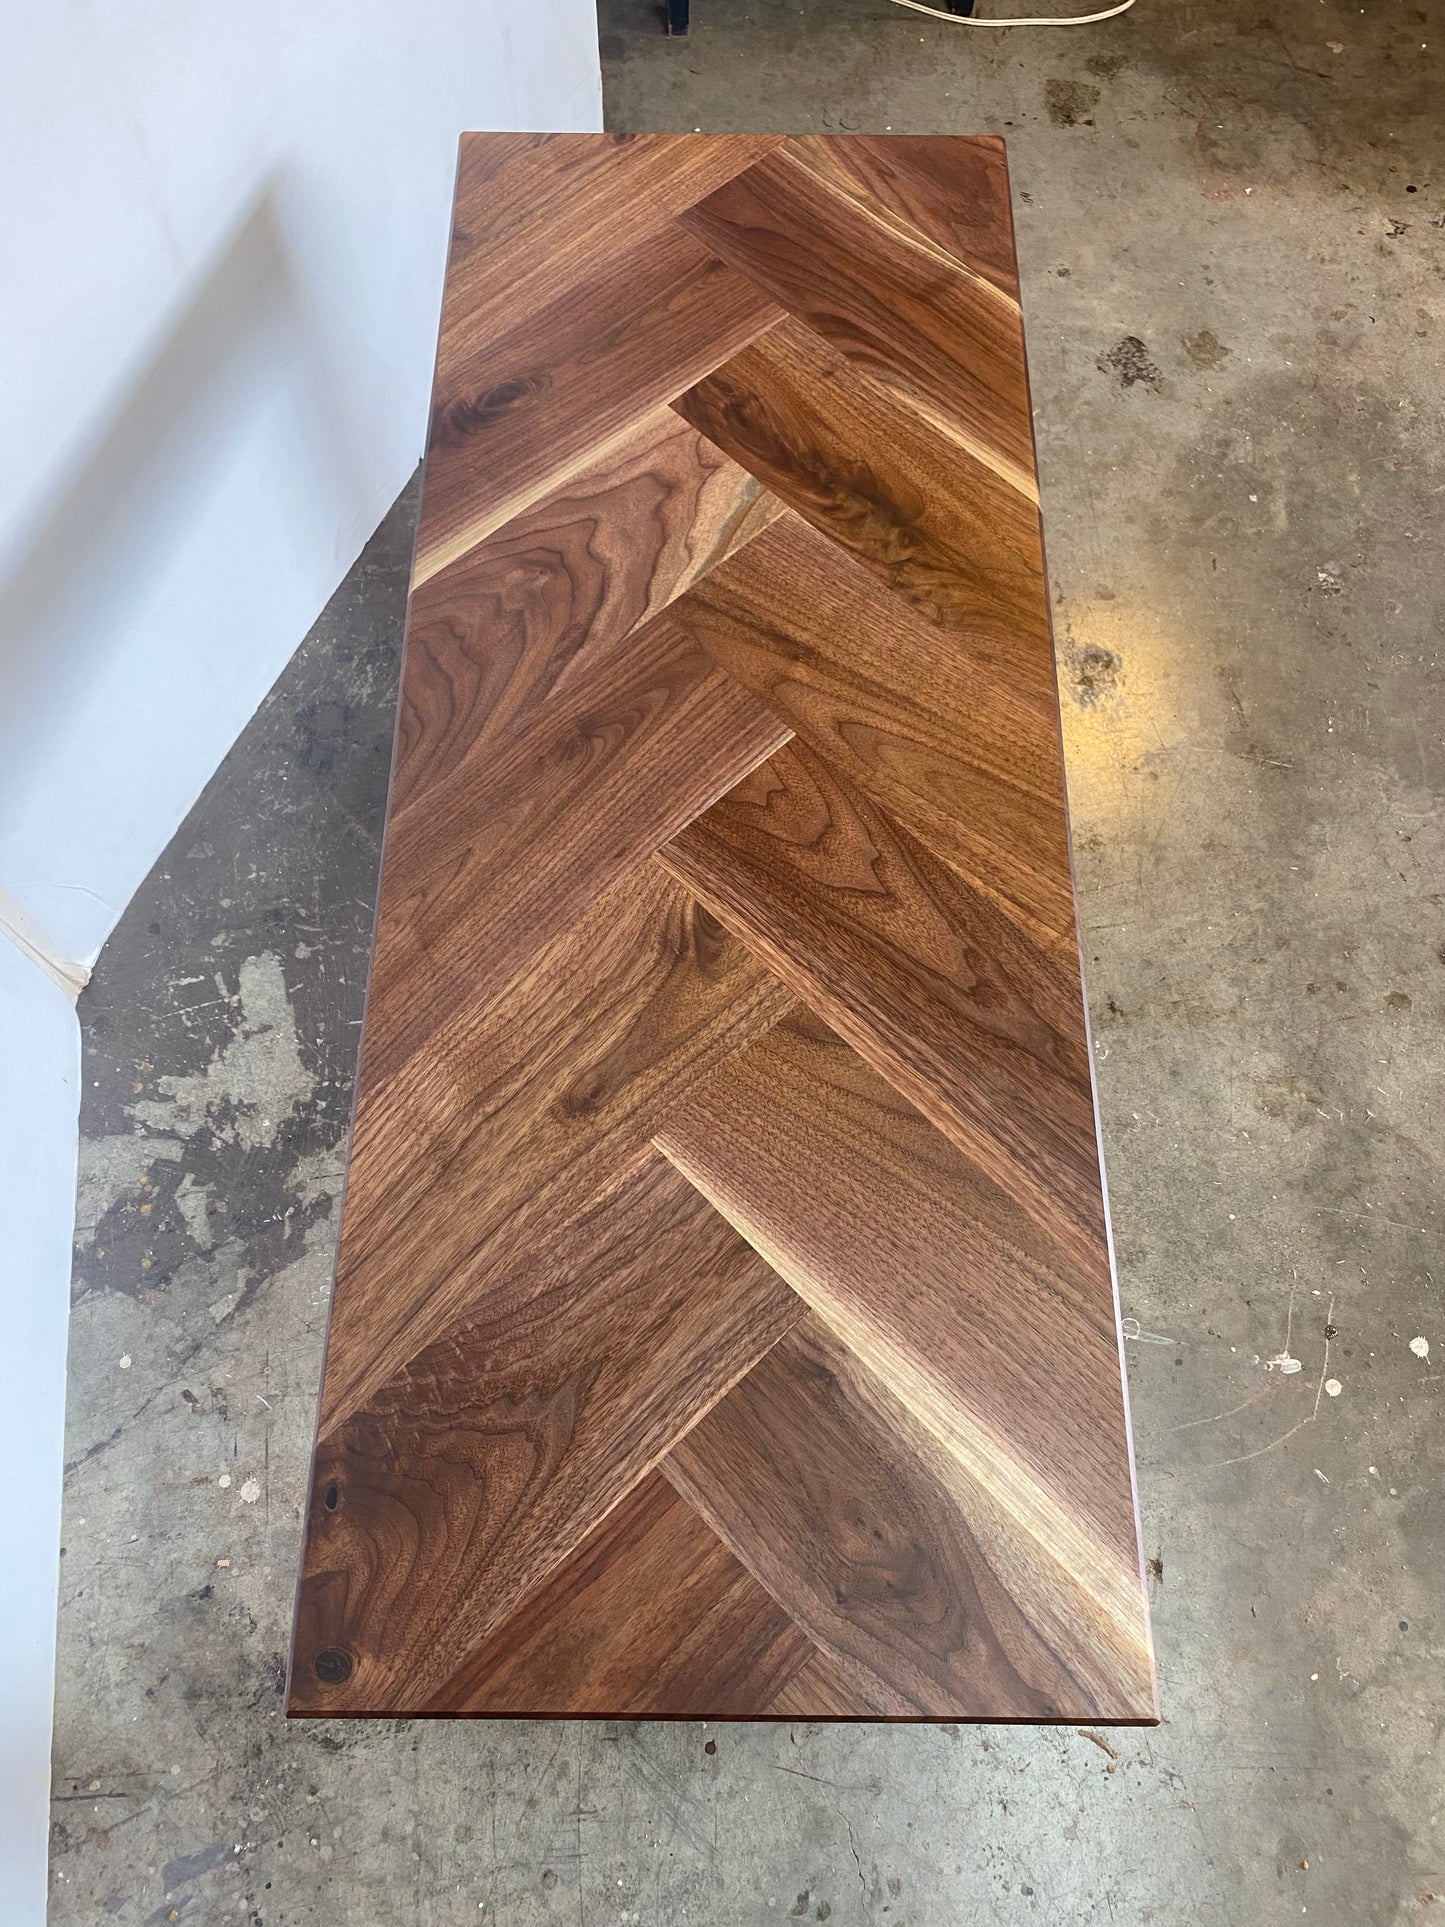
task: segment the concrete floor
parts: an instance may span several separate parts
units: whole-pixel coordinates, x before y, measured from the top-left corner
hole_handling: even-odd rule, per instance
[[[1445,1920],[1439,1745],[1445,1548],[1439,1478],[1440,1021],[1445,1000],[1439,404],[1445,136],[1426,108],[1445,23],[1408,3],[1142,1],[1128,18],[1077,33],[973,34],[866,0],[698,0],[690,39],[661,39],[650,0],[603,0],[607,99],[618,128],[996,130],[1010,139],[1048,521],[1078,869],[1166,1720],[1157,1732],[285,1723],[279,1701],[374,885],[412,504],[401,503],[131,907],[82,1002],[87,1058],[56,1738],[55,1923],[244,1921],[255,1927],[832,1922],[911,1927],[1012,1922],[1409,1924]]]

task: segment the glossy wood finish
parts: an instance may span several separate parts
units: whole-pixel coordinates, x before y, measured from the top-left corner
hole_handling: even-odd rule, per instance
[[[780,310],[764,293],[677,227],[668,226],[614,250],[573,283],[560,285],[551,302],[501,336],[470,341],[448,360],[434,396],[427,455],[428,483],[418,535],[413,580],[424,583],[525,507],[635,428],[650,410],[687,387],[778,318]]]
[[[469,1649],[491,1632],[719,1396],[757,1361],[802,1312],[796,1296],[668,1164],[653,1154],[538,1249],[496,1270],[468,1312],[323,1439],[315,1470],[323,1501],[315,1520],[316,1550],[328,1570],[328,1588],[303,1597],[318,1621],[315,1637],[356,1655],[356,1670],[345,1683],[345,1709],[395,1710],[398,1688],[425,1695],[443,1684]],[[442,1527],[421,1536],[407,1529],[417,1515]]]
[[[952,635],[918,613],[801,520],[786,514],[674,604],[658,623],[693,636],[717,662],[858,786],[983,890],[1057,946],[1074,945],[1074,924],[1057,725],[1000,679],[988,679],[963,657]]]
[[[847,197],[860,202],[874,213],[929,240],[974,274],[984,276],[1016,301],[1019,291],[1005,150],[1002,139],[985,137],[913,136],[903,139],[861,135],[842,139],[806,135],[787,141],[788,152]]]
[[[454,392],[469,355],[521,321],[532,318],[604,260],[672,224],[680,213],[783,144],[782,136],[738,136],[725,140],[680,141],[668,135],[616,135],[573,139],[518,133],[463,137],[460,146],[437,360],[438,392]]]
[[[782,511],[757,480],[664,406],[645,418],[633,433],[444,573],[412,593],[391,805],[393,814],[464,761],[512,740],[548,701],[587,682],[645,621]]]
[[[785,321],[677,399],[674,407],[700,431],[746,466],[778,497],[935,622],[953,630],[966,652],[965,667],[1005,686],[1053,718],[1055,685],[1038,517],[1031,502],[904,405],[806,327]]]
[[[715,1531],[657,1472],[641,1480],[572,1555],[560,1561],[528,1601],[526,1613],[474,1649],[425,1710],[474,1714],[577,1715],[606,1709],[608,1717],[752,1717],[795,1679],[817,1649],[798,1623],[728,1550]]]
[[[1022,495],[1037,502],[1021,317],[1017,300],[985,274],[927,236],[881,200],[853,195],[819,175],[809,149],[788,145],[764,158],[679,217],[681,224],[712,250],[995,471]]]
[[[354,1131],[321,1408],[323,1435],[490,1286],[512,1260],[582,1206],[643,1150],[665,1111],[714,1065],[764,1031],[793,1001],[783,986],[659,868],[641,865],[600,898],[564,935],[540,949],[501,997],[447,1019],[398,1074],[372,1074],[368,1059]]]
[[[1080,989],[1073,958],[1059,959],[800,742],[792,744],[764,763],[660,853],[660,860],[763,960],[960,1147],[1003,1176],[1014,1196],[1070,1250],[1082,1273],[1108,1284],[1089,1064],[1077,1021]]]
[[[1085,1278],[1006,1189],[965,1156],[810,1012],[795,1013],[671,1111],[656,1140],[660,1147],[824,1319],[1018,1516],[1058,1560],[1113,1597],[1110,1554],[1132,1584],[1128,1460],[1116,1443],[1123,1410],[1109,1280]],[[1059,1349],[1048,1373],[1038,1370],[1037,1335],[1046,1332]]]
[[[985,1717],[1007,1705],[1016,1716],[1048,1720],[1096,1695],[1108,1705],[1112,1679],[1070,1676],[1069,1662],[1084,1673],[1078,1654],[1053,1650],[1041,1622],[1039,1575],[1022,1567],[1001,1574],[994,1566],[997,1507],[959,1461],[821,1320],[810,1319],[783,1338],[732,1395],[706,1416],[663,1463],[663,1471],[738,1557],[784,1605],[830,1662],[847,1712],[858,1717]]]
[[[292,1713],[1149,1721],[1154,1689],[1074,920],[1051,648],[1003,152],[998,142],[945,139],[494,135],[462,142],[375,946],[288,1696]]]
[[[486,745],[392,816],[388,831],[382,900],[370,991],[369,1074],[380,1079],[398,1072],[447,1019],[482,1008],[505,989],[540,945],[566,932],[597,895],[620,879],[788,737],[787,728],[733,682],[718,674],[701,648],[670,624],[660,622],[631,637],[632,649],[545,706],[501,753]]]

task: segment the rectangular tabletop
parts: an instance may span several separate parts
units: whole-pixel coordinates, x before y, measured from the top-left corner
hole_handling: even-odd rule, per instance
[[[1034,455],[1004,151],[993,138],[484,135],[462,139],[374,949],[288,1693],[292,1714],[1149,1721],[1157,1707],[1077,938]]]

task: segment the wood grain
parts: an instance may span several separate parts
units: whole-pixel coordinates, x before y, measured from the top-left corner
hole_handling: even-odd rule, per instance
[[[660,852],[659,860],[788,985],[1022,1204],[1082,1265],[1098,1269],[1105,1234],[1082,989],[1072,957],[1057,958],[833,771],[824,759],[795,742],[768,760]]]
[[[606,1708],[605,1718],[749,1718],[818,1654],[805,1633],[659,1474],[654,1473],[640,1483],[529,1599],[522,1627],[505,1626],[474,1650],[435,1696],[428,1710],[479,1714],[578,1715]]]
[[[840,1672],[836,1664],[821,1652],[814,1651],[762,1708],[765,1717],[813,1722],[856,1721],[877,1718],[865,1697]]]
[[[470,1647],[478,1645],[800,1315],[799,1300],[670,1167],[653,1157],[625,1176],[530,1259],[497,1271],[492,1287],[470,1312],[410,1361],[325,1441],[312,1474],[319,1499],[301,1592],[299,1634],[312,1711],[391,1711],[427,1703]],[[313,1655],[340,1651],[353,1663],[340,1682],[318,1675]]]
[[[791,995],[663,871],[644,865],[601,896],[572,929],[540,951],[504,995],[446,1025],[384,1086],[363,1093],[354,1128],[321,1410],[323,1435],[492,1288],[529,1246],[544,1239],[641,1153],[666,1107],[723,1057],[753,1040],[790,1007]]]
[[[828,1657],[859,1711],[878,1717],[993,1717],[1039,1721],[1092,1718],[1113,1701],[1118,1682],[1106,1672],[1096,1683],[1086,1662],[1075,1677],[1043,1631],[1038,1572],[1019,1601],[989,1559],[998,1538],[997,1510],[984,1489],[861,1361],[814,1318],[795,1327],[667,1456],[661,1470]]]
[[[730,677],[744,685],[843,774],[983,891],[1060,948],[1076,948],[1064,800],[1056,721],[960,655],[947,633],[927,621],[800,519],[786,514],[679,599],[658,621],[692,635]]]
[[[985,276],[1016,301],[1019,293],[1005,148],[1002,139],[983,137],[962,141],[950,136],[915,135],[897,139],[860,134],[846,139],[814,136],[795,137],[787,143],[788,158],[803,163],[845,195],[865,203],[873,213],[901,219],[975,273]]]
[[[513,329],[593,270],[598,263],[666,227],[688,206],[781,144],[782,137],[773,135],[689,138],[670,135],[581,135],[521,133],[462,135],[439,341],[438,370],[443,383],[483,337]]]
[[[1084,1272],[1023,1210],[826,1027],[809,1013],[795,1012],[670,1110],[654,1141],[1020,1524],[1120,1618],[1141,1621],[1134,1509],[1120,1384],[1113,1294],[1106,1264]]]
[[[766,294],[675,225],[656,230],[607,255],[583,277],[559,285],[551,301],[498,337],[480,335],[448,357],[434,393],[427,449],[427,474],[413,574],[414,585],[424,583],[490,533],[625,437],[648,415],[779,319],[782,311]]]
[[[863,375],[820,337],[800,324],[785,321],[678,398],[672,407],[768,485],[774,494],[932,620],[952,630],[969,664],[1053,721],[1056,687],[1037,509],[961,446],[906,409],[887,389]]]
[[[1149,1721],[1157,1711],[1070,873],[1059,723],[1004,154],[995,139],[467,135],[460,154],[384,856],[287,1701],[294,1714]]]
[[[412,597],[390,806],[394,815],[470,755],[497,751],[535,717],[541,706],[606,672],[632,633],[780,511],[757,480],[664,408],[647,417],[626,440],[418,589]]]
[[[987,276],[974,271],[891,209],[885,219],[876,201],[844,193],[786,148],[766,157],[678,217],[682,226],[887,387],[894,390],[1029,499],[1038,501],[1021,320],[1017,302]]]
[[[787,726],[716,670],[697,642],[661,622],[633,635],[626,653],[543,709],[497,754],[485,741],[460,758],[446,776],[392,815],[388,826],[362,1071],[365,1087],[383,1084],[435,1033],[502,992],[540,947],[566,930],[603,890],[634,867],[788,737]]]

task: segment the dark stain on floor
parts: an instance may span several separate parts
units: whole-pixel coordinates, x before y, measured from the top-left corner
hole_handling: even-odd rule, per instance
[[[1091,115],[1101,96],[1099,88],[1089,83],[1069,78],[1049,77],[1045,87],[1045,102],[1049,120],[1058,127],[1094,126]]]
[[[1196,367],[1206,370],[1218,369],[1230,357],[1232,350],[1220,340],[1210,328],[1203,328],[1196,332],[1181,338],[1183,347],[1190,360]]]
[[[1124,390],[1140,384],[1157,393],[1163,385],[1163,376],[1143,340],[1136,335],[1125,335],[1098,358],[1097,366],[1101,372],[1112,375]]]

